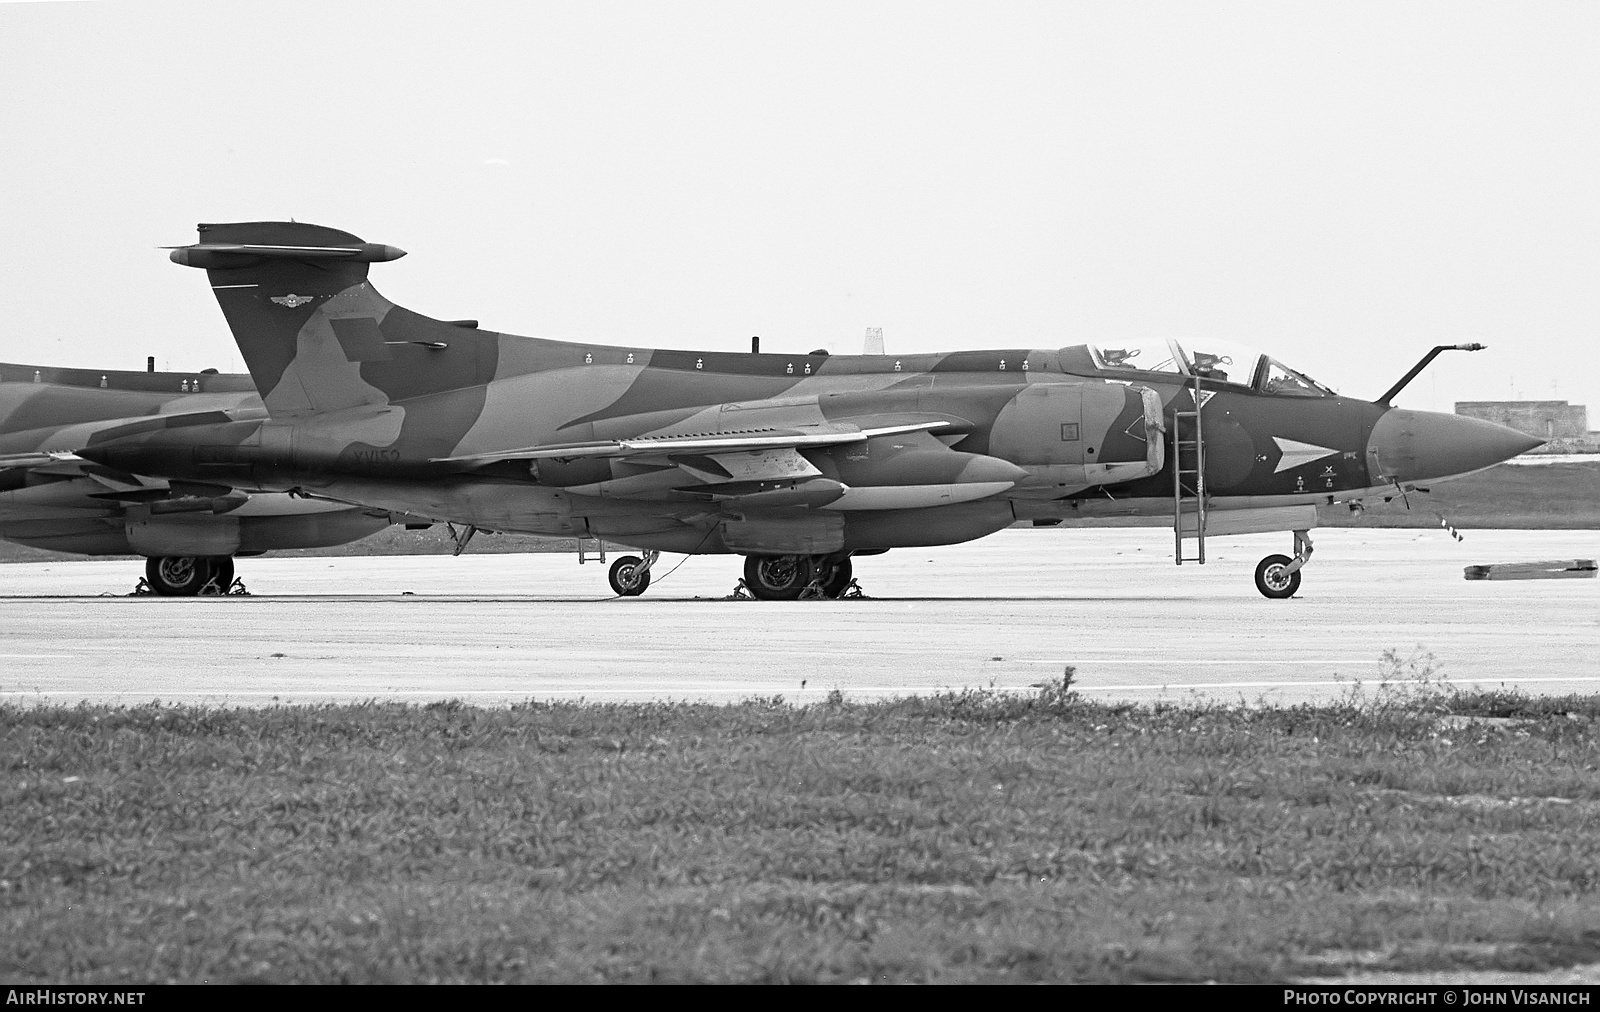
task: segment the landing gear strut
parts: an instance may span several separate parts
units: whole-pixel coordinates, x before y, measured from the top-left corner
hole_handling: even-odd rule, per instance
[[[845,556],[830,565],[825,564],[820,566],[814,585],[819,592],[817,596],[833,599],[841,597],[849,589],[853,576],[853,567],[849,556]]]
[[[1295,545],[1295,555],[1293,559],[1283,555],[1270,555],[1260,560],[1255,571],[1255,583],[1260,593],[1270,599],[1288,599],[1296,593],[1301,583],[1300,571],[1309,560],[1313,552],[1313,546],[1307,530],[1294,531]]]
[[[213,556],[208,559],[211,579],[201,587],[199,593],[203,595],[227,595],[234,581],[234,562],[232,556]]]
[[[650,570],[659,556],[659,552],[651,550],[644,552],[643,559],[633,556],[623,556],[614,562],[609,573],[609,582],[614,592],[619,596],[639,596],[648,588],[650,581]]]

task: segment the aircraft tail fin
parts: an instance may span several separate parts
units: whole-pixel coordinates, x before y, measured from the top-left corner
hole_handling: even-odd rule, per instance
[[[366,282],[369,264],[395,260],[406,254],[395,247],[366,242],[345,231],[299,222],[247,222],[199,225],[199,243],[173,249],[169,257],[178,264],[204,269],[258,390],[272,415],[304,415],[374,405],[482,382],[492,377],[497,351],[494,335],[476,333],[472,320],[452,324],[421,316],[390,303]]]

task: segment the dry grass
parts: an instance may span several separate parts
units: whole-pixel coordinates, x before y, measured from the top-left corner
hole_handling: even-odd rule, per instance
[[[368,705],[262,709],[0,707],[0,978],[18,982],[223,981],[697,981],[1276,980],[1362,970],[1542,969],[1600,959],[1599,699],[1442,694],[1422,680],[1364,688],[1341,705],[1284,709],[1096,706],[1057,690],[1027,698],[979,693],[858,705],[841,699],[803,709],[764,699],[732,706],[534,704],[502,709]]]
[[[1456,479],[1423,483],[1430,491],[1395,498],[1391,503],[1371,502],[1363,513],[1352,514],[1346,506],[1319,507],[1319,520],[1324,526],[1343,527],[1438,528],[1440,514],[1460,529],[1538,529],[1589,530],[1600,528],[1600,456],[1591,460],[1534,465],[1503,464]]]

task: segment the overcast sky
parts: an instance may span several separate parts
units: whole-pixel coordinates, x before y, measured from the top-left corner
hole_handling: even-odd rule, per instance
[[[1591,428],[1600,428],[1600,10],[1594,2],[1421,3],[849,2],[610,3],[126,2],[0,2],[0,360],[93,367],[240,368],[202,273],[171,264],[155,247],[193,242],[196,222],[291,218],[333,226],[411,253],[371,275],[387,297],[420,313],[528,335],[672,348],[781,350],[859,352],[865,328],[881,326],[890,352],[1069,344],[1181,335],[1243,340],[1354,396],[1376,397],[1433,344],[1482,340],[1488,352],[1445,355],[1398,403],[1450,411],[1455,399],[1554,398],[1589,404]]]

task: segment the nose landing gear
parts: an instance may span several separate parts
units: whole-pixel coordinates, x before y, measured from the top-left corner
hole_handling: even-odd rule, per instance
[[[1268,599],[1286,599],[1292,597],[1300,587],[1301,581],[1300,571],[1309,560],[1314,550],[1307,530],[1294,531],[1295,545],[1295,555],[1293,559],[1283,555],[1268,555],[1257,564],[1254,577],[1257,590]]]
[[[609,571],[609,582],[614,592],[619,596],[638,596],[643,594],[650,584],[650,571],[659,556],[659,551],[645,551],[643,559],[633,556],[624,556],[616,560]]]

